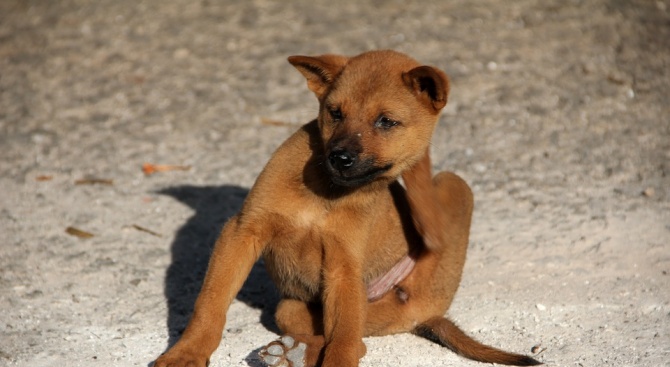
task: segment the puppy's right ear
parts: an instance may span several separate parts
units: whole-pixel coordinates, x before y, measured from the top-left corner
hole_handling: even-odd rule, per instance
[[[444,72],[436,68],[428,66],[419,66],[402,75],[404,81],[414,92],[418,96],[422,99],[438,113],[446,104],[449,91],[449,82],[448,78]]]
[[[288,58],[289,62],[300,71],[307,80],[308,88],[320,99],[343,69],[349,59],[345,56],[333,55],[329,54],[315,57],[303,56],[292,56]]]

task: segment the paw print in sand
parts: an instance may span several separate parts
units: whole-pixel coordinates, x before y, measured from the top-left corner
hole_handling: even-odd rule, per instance
[[[263,361],[270,367],[305,367],[305,357],[307,346],[305,343],[297,342],[290,336],[286,335],[269,344],[259,352],[262,361]]]

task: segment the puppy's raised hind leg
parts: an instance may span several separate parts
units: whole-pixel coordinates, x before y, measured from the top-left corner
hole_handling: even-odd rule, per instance
[[[402,173],[402,177],[406,187],[406,194],[414,225],[417,230],[422,237],[428,250],[441,252],[446,241],[445,236],[446,219],[443,212],[438,203],[437,196],[433,182],[430,157],[427,150],[422,158],[411,168]]]

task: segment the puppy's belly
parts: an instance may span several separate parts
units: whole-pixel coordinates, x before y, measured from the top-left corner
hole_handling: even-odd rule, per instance
[[[322,250],[320,244],[309,241],[283,241],[275,241],[267,250],[263,256],[269,273],[283,297],[293,298],[309,302],[320,299],[321,286]]]
[[[322,282],[322,252],[320,246],[316,247],[311,244],[297,245],[273,246],[263,255],[269,273],[283,297],[301,300],[307,302],[319,302],[321,298]],[[377,253],[366,262],[363,277],[363,281],[367,283],[385,273],[390,269],[407,254],[407,249],[390,246],[384,250]]]

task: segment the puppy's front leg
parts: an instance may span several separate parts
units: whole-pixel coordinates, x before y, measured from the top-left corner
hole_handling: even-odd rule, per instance
[[[211,354],[215,351],[219,344],[226,319],[227,309],[242,286],[253,265],[260,255],[266,241],[256,228],[241,223],[239,216],[235,216],[225,226],[214,247],[202,288],[194,306],[194,312],[188,325],[179,341],[167,352],[156,360],[155,367],[205,367]]]
[[[345,246],[331,246],[326,248],[324,263],[324,283],[323,296],[325,349],[322,367],[354,367],[358,365],[359,359],[365,355],[365,346],[362,341],[366,307],[366,293],[362,278],[362,261]]]

